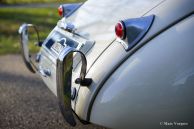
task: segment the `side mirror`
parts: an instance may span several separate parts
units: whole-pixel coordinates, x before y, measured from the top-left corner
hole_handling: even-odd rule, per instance
[[[88,86],[91,84],[92,80],[92,79],[85,78],[87,67],[87,61],[85,55],[80,51],[75,50],[75,48],[69,47],[67,46],[62,52],[59,57],[57,61],[57,70],[56,75],[57,73],[57,95],[60,109],[65,119],[70,125],[75,126],[76,124],[76,122],[73,115],[71,103],[72,96],[71,95],[72,74],[73,64],[73,55],[77,54],[82,57],[81,58],[82,64],[81,69],[80,76],[77,80],[76,78],[76,83],[78,83],[82,86]]]
[[[29,31],[28,33],[29,27],[30,27],[34,29],[37,35],[38,44],[39,43],[40,43],[38,30],[37,29],[34,25],[30,24],[22,24],[19,29],[18,31],[20,35],[21,41],[21,50],[23,59],[25,64],[30,71],[34,73],[37,71],[36,65],[32,62],[31,57],[32,56],[29,51],[29,34],[28,36]]]

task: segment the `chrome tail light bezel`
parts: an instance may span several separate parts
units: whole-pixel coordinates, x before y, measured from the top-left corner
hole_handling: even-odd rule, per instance
[[[151,27],[152,23],[153,23],[154,19],[155,16],[153,15],[149,15],[151,16],[148,16],[137,18],[128,19],[120,21],[119,24],[120,22],[125,30],[125,35],[123,38],[119,38],[118,36],[117,40],[120,44],[121,43],[125,50],[128,51],[133,47],[144,37]]]

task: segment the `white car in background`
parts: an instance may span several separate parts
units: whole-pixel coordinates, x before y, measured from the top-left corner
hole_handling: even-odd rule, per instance
[[[20,27],[19,31],[21,38],[22,53],[24,61],[29,70],[39,75],[51,91],[57,96],[61,111],[65,119],[70,125],[75,126],[77,117],[83,124],[94,123],[109,128],[128,129],[165,128],[170,127],[177,128],[181,127],[186,128],[194,128],[194,36],[194,0],[89,0],[82,4],[75,5],[72,11],[70,8],[71,15],[67,13],[67,6],[63,5],[59,6],[59,14],[63,17],[58,22],[56,26],[44,41],[37,44],[40,48],[40,50],[35,57],[30,52],[28,38],[28,29],[32,27],[37,31],[36,26],[29,24],[24,24]]]

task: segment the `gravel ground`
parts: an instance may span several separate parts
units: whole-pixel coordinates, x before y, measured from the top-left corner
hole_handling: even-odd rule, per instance
[[[4,56],[0,56],[0,129],[66,129],[72,128],[64,120],[59,110],[57,103],[57,99],[38,77],[37,75],[34,75],[28,71],[25,67],[21,57],[18,55],[8,55]],[[83,125],[79,122],[76,128],[81,129],[102,129],[104,128],[94,125]]]

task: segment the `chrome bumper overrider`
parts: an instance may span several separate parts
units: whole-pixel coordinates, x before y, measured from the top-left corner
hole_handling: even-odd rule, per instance
[[[78,78],[82,81],[79,83],[83,82],[89,79],[85,79],[87,64],[87,62],[85,56],[82,52],[76,50],[70,47],[69,47],[63,51],[61,56],[58,58],[57,63],[57,95],[59,102],[59,106],[62,113],[66,121],[71,125],[75,126],[76,123],[71,110],[71,87],[72,77],[73,59],[73,53],[75,52],[80,54],[81,55],[82,65],[81,69],[80,78]],[[87,84],[89,85],[91,82],[91,81]]]
[[[35,26],[32,24],[22,24],[19,29],[18,31],[20,35],[21,41],[22,55],[24,62],[26,66],[31,72],[35,73],[36,69],[37,70],[36,68],[32,63],[30,59],[31,54],[30,56],[29,51],[28,44],[29,46],[28,39],[28,28],[31,27],[35,29],[33,30],[35,30],[37,34],[37,38],[38,42],[40,42],[39,35],[39,33],[36,27],[37,26]]]

